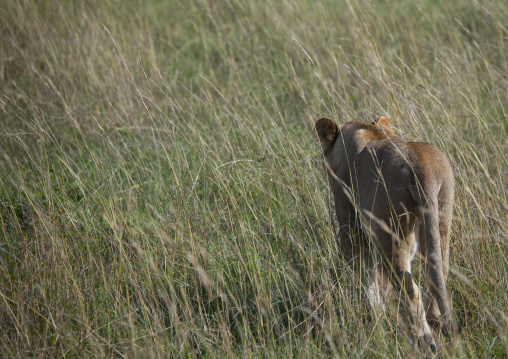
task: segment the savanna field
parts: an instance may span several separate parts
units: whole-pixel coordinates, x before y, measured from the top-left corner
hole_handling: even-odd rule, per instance
[[[446,154],[455,169],[456,189],[448,287],[455,317],[463,331],[456,340],[438,336],[439,357],[507,357],[508,347],[508,2],[491,0],[443,1],[290,0],[286,1],[191,0],[187,1],[67,1],[5,0],[0,5],[0,357],[123,357],[127,358],[172,357],[405,357],[417,355],[397,324],[397,311],[373,312],[361,294],[359,277],[341,257],[337,244],[337,223],[314,124],[323,115],[342,122],[353,120],[371,121],[382,115],[390,117],[399,135],[407,140],[432,142]],[[414,278],[421,280],[418,261],[413,266]]]

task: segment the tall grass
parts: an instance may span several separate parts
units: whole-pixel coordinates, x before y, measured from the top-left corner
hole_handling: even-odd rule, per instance
[[[396,325],[395,313],[374,314],[362,298],[357,275],[351,272],[337,249],[335,217],[313,124],[321,116],[369,121],[380,115],[389,116],[404,139],[435,143],[454,164],[457,186],[452,234],[451,273],[447,285],[451,293],[455,317],[464,330],[455,342],[440,337],[440,355],[455,357],[508,356],[508,135],[508,3],[499,1],[421,1],[258,1],[67,1],[6,0],[0,6],[0,351],[4,357],[158,357],[201,356],[232,357],[369,356],[402,357],[415,354]]]

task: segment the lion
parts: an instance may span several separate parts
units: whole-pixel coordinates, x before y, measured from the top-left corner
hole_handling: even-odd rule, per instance
[[[321,145],[334,198],[336,213],[339,225],[339,238],[345,258],[357,266],[360,260],[366,268],[362,273],[362,281],[368,302],[384,307],[383,300],[394,287],[399,297],[402,315],[412,338],[416,337],[419,347],[426,351],[430,349],[435,354],[437,350],[431,325],[436,332],[442,329],[445,334],[453,334],[456,330],[451,318],[451,309],[445,285],[449,270],[449,251],[454,195],[454,177],[452,167],[443,153],[434,145],[418,142],[407,142],[396,136],[391,121],[384,116],[372,123],[349,122],[339,126],[330,118],[320,118],[315,126]],[[411,262],[419,249],[422,260],[425,287],[423,304],[420,290],[411,273]]]

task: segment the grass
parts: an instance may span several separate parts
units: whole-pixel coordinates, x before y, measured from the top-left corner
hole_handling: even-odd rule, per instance
[[[440,1],[267,1],[88,1],[44,2],[29,0],[8,0],[0,5],[0,352],[6,357],[315,357],[330,356],[403,357],[415,354],[398,329],[394,315],[373,315],[362,298],[358,278],[342,260],[336,244],[334,209],[312,123],[324,115],[343,121],[389,116],[404,139],[435,143],[454,164],[457,186],[452,234],[451,273],[447,285],[453,297],[454,315],[464,330],[456,342],[439,338],[442,357],[506,357],[508,353],[508,92],[508,3],[490,0],[455,3]]]

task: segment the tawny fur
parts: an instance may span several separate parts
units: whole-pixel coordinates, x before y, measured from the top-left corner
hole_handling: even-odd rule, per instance
[[[407,326],[417,338],[419,345],[435,353],[436,349],[434,338],[428,324],[436,328],[444,328],[447,333],[453,333],[448,296],[445,286],[449,267],[449,249],[454,193],[454,178],[452,169],[444,154],[435,146],[425,143],[407,142],[395,136],[392,124],[388,118],[382,117],[372,124],[351,122],[338,126],[331,119],[323,118],[317,121],[315,127],[320,140],[333,193],[340,230],[341,248],[346,259],[358,267],[358,257],[366,267],[362,278],[369,301],[378,302],[387,295],[391,288],[395,288],[399,296]],[[410,263],[418,247],[425,267],[424,306],[419,288],[413,280]]]

